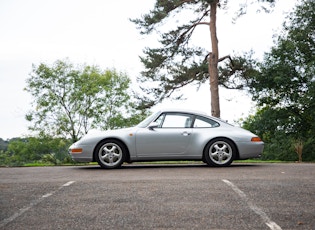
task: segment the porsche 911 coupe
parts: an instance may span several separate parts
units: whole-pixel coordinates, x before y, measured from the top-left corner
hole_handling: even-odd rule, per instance
[[[217,118],[209,116],[200,112],[185,110],[163,110],[153,114],[140,123],[135,127],[112,130],[88,134],[78,141],[70,146],[69,153],[74,161],[81,162],[97,162],[103,168],[111,169],[120,167],[124,162],[157,161],[192,160],[202,161],[210,166],[229,166],[233,160],[242,159],[257,158],[261,156],[264,147],[264,143],[259,137],[252,133],[239,127],[235,127]]]

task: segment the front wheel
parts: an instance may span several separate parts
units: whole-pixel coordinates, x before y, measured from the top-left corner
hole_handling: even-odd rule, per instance
[[[236,154],[236,150],[235,146],[233,142],[229,140],[224,138],[219,138],[221,139],[216,139],[209,142],[206,146],[204,154],[205,154],[205,159],[207,164],[211,166],[229,166],[232,162],[234,159]]]
[[[122,164],[123,163],[126,152],[124,145],[120,142],[116,140],[106,140],[102,142],[101,142],[96,149],[95,154],[95,158],[99,165],[103,168],[111,169],[115,168],[119,168]]]

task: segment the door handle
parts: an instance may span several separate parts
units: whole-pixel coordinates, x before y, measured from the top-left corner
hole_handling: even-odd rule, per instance
[[[181,134],[184,136],[189,136],[191,134],[189,133],[186,131],[185,131]]]

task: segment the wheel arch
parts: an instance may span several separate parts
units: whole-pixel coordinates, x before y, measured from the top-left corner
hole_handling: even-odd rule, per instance
[[[130,163],[130,154],[129,149],[125,143],[125,142],[118,138],[114,138],[110,137],[112,138],[105,138],[100,140],[95,146],[93,150],[93,162],[96,162],[96,156],[97,152],[96,150],[98,149],[99,145],[101,145],[104,141],[108,141],[113,140],[118,142],[123,145],[126,150],[126,155],[124,159],[124,162],[126,162]]]
[[[234,160],[240,159],[239,158],[239,151],[238,147],[235,142],[236,141],[234,141],[230,138],[222,136],[217,136],[219,137],[215,137],[211,139],[207,142],[205,144],[203,150],[202,161],[205,162],[205,160],[206,148],[209,143],[216,140],[224,139],[229,141],[233,144],[236,151],[235,157]]]

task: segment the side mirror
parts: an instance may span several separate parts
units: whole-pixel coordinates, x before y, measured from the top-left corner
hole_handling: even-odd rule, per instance
[[[156,128],[158,128],[159,124],[157,122],[153,122],[148,125],[148,129],[153,130]]]

